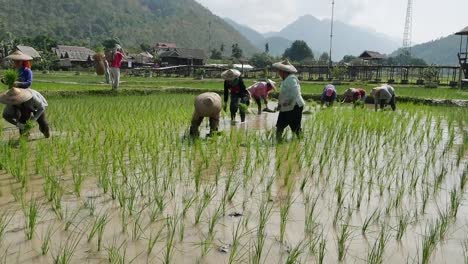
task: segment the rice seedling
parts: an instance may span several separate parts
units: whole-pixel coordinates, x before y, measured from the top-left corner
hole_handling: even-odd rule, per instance
[[[196,200],[196,195],[187,193],[183,195],[182,200],[183,207],[182,210],[182,216],[184,219],[188,211]]]
[[[326,246],[327,242],[326,238],[322,236],[321,240],[320,240],[318,252],[317,259],[317,263],[321,264],[324,263],[324,260],[326,252]]]
[[[404,234],[405,233],[409,223],[410,217],[408,214],[406,214],[399,216],[398,223],[396,238],[397,241],[401,241],[402,238]]]
[[[455,188],[450,191],[450,204],[449,213],[451,217],[455,218],[457,217],[458,209],[460,205],[461,201],[460,199],[460,195],[457,190],[456,188]]]
[[[304,253],[304,249],[306,245],[307,244],[303,241],[300,241],[295,247],[290,250],[287,258],[285,262],[286,264],[290,264],[301,263],[300,258],[300,256]]]
[[[378,264],[384,262],[384,255],[385,247],[389,239],[389,235],[387,230],[385,226],[382,226],[379,235],[372,248],[368,253],[367,258],[367,263],[374,263]]]
[[[65,221],[64,227],[64,231],[68,231],[71,225],[73,225],[80,211],[79,207],[77,210],[76,210],[72,212],[70,208],[68,207],[66,207],[65,212],[65,217],[64,221]]]
[[[57,251],[54,253],[52,253],[52,257],[53,261],[54,264],[67,264],[71,263],[73,257],[76,252],[78,246],[84,233],[85,232],[71,232],[64,244],[62,241]]]
[[[230,249],[228,262],[229,264],[242,262],[242,255],[240,255],[241,246],[240,241],[240,240],[244,235],[243,230],[243,226],[245,226],[247,220],[243,220],[238,222],[235,228],[232,229],[232,244]]]
[[[53,234],[54,234],[56,230],[53,230],[53,224],[49,225],[45,233],[42,235],[41,240],[42,240],[41,247],[41,253],[42,255],[46,255],[48,253],[50,246],[51,238]]]
[[[379,218],[380,214],[379,209],[376,209],[370,216],[366,218],[361,229],[361,232],[363,236],[366,236],[366,232],[370,224],[371,224],[377,220]]]
[[[272,209],[272,205],[269,204],[268,200],[265,200],[265,197],[264,197],[259,207],[259,216],[256,237],[254,244],[252,248],[253,252],[252,263],[256,264],[260,263],[262,258],[264,245],[265,244],[266,236],[265,238],[266,225],[271,215]]]
[[[436,224],[430,224],[429,228],[426,227],[426,233],[423,238],[422,245],[422,254],[421,263],[429,263],[431,257],[436,247],[439,240],[440,235],[440,231],[439,226],[436,222]]]
[[[167,230],[166,239],[166,244],[163,253],[163,263],[167,264],[172,263],[173,263],[172,260],[174,252],[175,246],[175,239],[178,219],[175,217],[167,217],[166,220],[166,225],[165,225]]]
[[[206,187],[208,188],[205,188],[202,196],[200,200],[200,197],[199,200],[195,214],[195,225],[196,225],[200,222],[201,216],[206,208],[207,208],[210,202],[211,202],[215,195],[215,189],[211,187]]]
[[[88,198],[84,203],[84,207],[89,210],[89,216],[94,216],[94,215],[96,208],[96,199],[92,197],[90,198]]]
[[[115,240],[113,244],[113,245],[105,249],[107,253],[107,258],[110,264],[121,264],[130,263],[126,261],[126,241],[122,242],[119,246],[117,246]]]
[[[9,210],[5,210],[1,212],[0,217],[0,244],[2,240],[3,242],[3,237],[5,233],[7,227],[11,221],[13,217],[13,215],[10,215],[8,211]]]
[[[153,229],[151,229],[150,236],[148,240],[147,253],[147,255],[150,255],[152,252],[155,245],[159,240],[163,231],[164,231],[165,227],[164,223],[157,232],[153,233]]]
[[[468,264],[468,240],[464,240],[462,243],[463,255],[464,263],[467,264]]]
[[[291,207],[293,203],[292,197],[291,195],[287,195],[287,198],[280,203],[280,238],[279,240],[282,244],[284,241],[284,236],[286,229],[286,225],[289,219],[288,218],[289,212]]]
[[[102,250],[101,249],[101,245],[104,232],[106,226],[109,220],[109,217],[107,213],[105,213],[100,216],[96,217],[92,225],[91,226],[91,230],[88,236],[87,240],[88,244],[93,239],[95,235],[97,235],[98,241],[98,251]]]
[[[338,257],[338,261],[343,261],[346,256],[346,254],[348,250],[349,245],[348,244],[348,240],[350,239],[352,232],[349,228],[349,223],[344,223],[341,227],[338,237],[337,241]]]
[[[35,231],[38,218],[39,209],[39,205],[38,201],[34,198],[33,198],[28,202],[30,203],[23,202],[22,207],[25,220],[25,234],[27,239],[30,240],[33,238]]]

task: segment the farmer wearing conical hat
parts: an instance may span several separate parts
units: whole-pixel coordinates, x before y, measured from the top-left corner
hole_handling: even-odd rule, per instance
[[[209,118],[210,134],[208,135],[212,135],[218,131],[219,122],[221,113],[222,105],[221,97],[217,93],[208,92],[198,95],[195,99],[194,105],[195,109],[192,118],[190,129],[190,136],[199,136],[199,131],[198,129],[202,122],[205,117]]]
[[[272,90],[276,90],[275,84],[277,84],[275,82],[269,79],[265,81],[261,81],[257,82],[251,86],[247,89],[252,97],[255,101],[258,107],[258,112],[259,116],[262,113],[261,102],[263,100],[266,106],[265,111],[271,111],[268,107],[268,95]]]
[[[336,89],[334,85],[328,84],[323,90],[320,100],[322,105],[325,104],[329,106],[331,106],[336,99],[336,95],[337,95]]]
[[[25,54],[18,50],[5,57],[5,59],[9,59],[13,61],[15,69],[18,71],[18,79],[13,83],[13,87],[25,89],[31,87],[32,84],[33,74],[31,70],[31,66],[30,62],[33,58],[30,56]],[[17,109],[12,106],[7,104],[4,109],[2,115],[4,119],[11,123],[16,124],[20,114]],[[1,82],[4,83],[4,81],[2,78]]]
[[[273,68],[277,69],[279,75],[283,80],[280,88],[278,101],[279,114],[276,126],[277,129],[276,134],[277,139],[281,142],[284,129],[289,125],[292,131],[298,136],[300,136],[302,131],[301,124],[302,114],[305,103],[301,93],[301,89],[298,78],[293,74],[297,72],[295,67],[287,60],[275,63],[274,62]]]
[[[5,119],[9,122],[18,127],[21,135],[27,134],[28,130],[25,125],[29,120],[38,122],[40,131],[43,133],[46,138],[50,138],[50,132],[49,125],[46,119],[45,110],[48,104],[45,98],[38,92],[32,89],[22,89],[13,87],[2,93],[0,93],[0,102],[9,106],[18,114],[14,119]]]
[[[387,84],[383,84],[382,86],[373,88],[371,94],[371,95],[374,99],[375,111],[377,111],[379,103],[380,105],[380,109],[384,109],[385,106],[389,104],[390,105],[392,110],[395,111],[396,107],[395,101],[395,91],[393,87]]]
[[[231,118],[231,123],[235,125],[235,119],[237,111],[240,110],[241,122],[245,122],[246,110],[238,105],[242,104],[249,105],[249,94],[243,81],[240,71],[235,69],[231,69],[223,72],[221,76],[224,80],[224,103],[223,108],[226,112],[227,104],[229,97],[229,93],[231,96],[230,108]]]
[[[342,103],[347,102],[351,102],[353,103],[360,100],[364,103],[366,98],[366,92],[364,89],[356,88],[349,88],[344,92],[343,96],[343,100]]]

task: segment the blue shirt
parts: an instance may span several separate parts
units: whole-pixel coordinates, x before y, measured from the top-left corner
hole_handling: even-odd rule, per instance
[[[23,66],[23,67],[18,70],[19,76],[17,81],[21,83],[17,85],[19,89],[20,88],[28,88],[31,86],[32,82],[33,75],[31,69],[27,68]]]

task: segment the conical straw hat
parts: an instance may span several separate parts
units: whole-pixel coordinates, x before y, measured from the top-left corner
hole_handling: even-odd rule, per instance
[[[31,56],[27,55],[22,52],[18,50],[17,50],[4,58],[9,59],[17,61],[30,61],[34,59]]]
[[[288,61],[290,60],[283,60],[285,61],[278,62],[273,64],[273,68],[275,68],[282,71],[290,73],[297,73],[297,69]]]
[[[231,81],[236,79],[237,78],[241,75],[241,72],[235,69],[230,69],[221,73],[221,77],[225,80]]]
[[[18,105],[25,102],[29,100],[33,97],[32,93],[26,89],[14,88],[10,88],[10,89],[1,93],[0,94],[0,103],[2,103],[8,105]]]

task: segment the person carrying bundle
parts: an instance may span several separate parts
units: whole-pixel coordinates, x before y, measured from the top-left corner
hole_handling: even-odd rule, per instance
[[[322,105],[325,104],[328,106],[331,106],[336,99],[336,95],[337,95],[336,89],[334,85],[328,84],[324,89],[321,96],[320,100]]]
[[[395,111],[396,108],[395,91],[393,87],[387,84],[381,85],[383,86],[373,88],[371,94],[371,95],[374,99],[375,111],[377,111],[378,107],[378,105],[380,105],[380,109],[384,109],[386,105],[390,105],[392,110]]]
[[[211,92],[207,92],[199,95],[195,98],[194,105],[195,109],[192,118],[190,129],[190,135],[197,137],[199,136],[199,131],[198,129],[202,122],[205,117],[209,118],[210,133],[207,135],[210,136],[218,131],[219,122],[221,113],[222,105],[221,97],[216,93]]]
[[[265,108],[264,111],[271,112],[273,111],[268,108],[268,95],[271,91],[276,90],[275,84],[277,84],[275,82],[269,79],[266,81],[261,81],[257,82],[251,86],[247,89],[252,97],[255,101],[258,107],[258,114],[260,115],[262,112],[261,101],[263,100],[265,104]]]
[[[241,75],[240,71],[234,69],[230,69],[223,72],[221,76],[224,80],[224,103],[223,108],[226,112],[227,104],[229,97],[229,93],[231,98],[230,105],[231,123],[235,125],[235,119],[237,111],[239,110],[241,119],[241,122],[245,122],[246,112],[245,107],[240,107],[240,104],[249,105],[250,98],[247,90]]]
[[[354,103],[360,100],[364,103],[365,103],[366,96],[366,92],[364,89],[356,88],[349,88],[344,92],[343,97],[344,97],[342,103],[346,102],[350,102]]]

